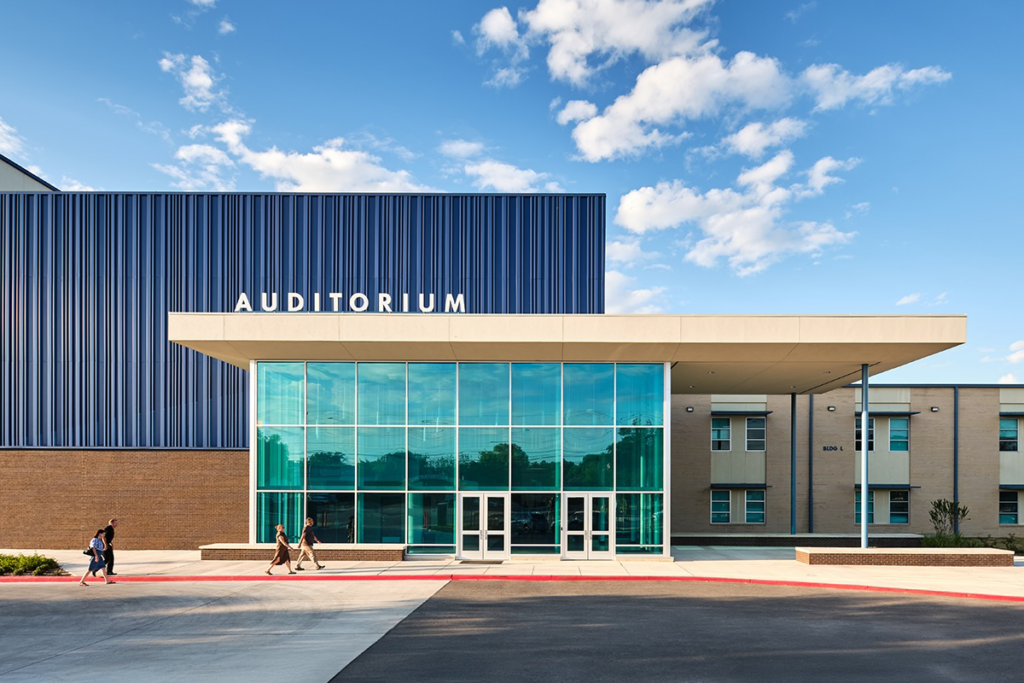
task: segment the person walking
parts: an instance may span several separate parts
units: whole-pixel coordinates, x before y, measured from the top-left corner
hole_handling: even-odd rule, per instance
[[[117,518],[109,519],[108,525],[104,530],[104,536],[107,548],[104,552],[104,559],[106,563],[107,576],[116,576],[114,569],[114,563],[115,559],[113,543],[115,534],[115,529],[118,524]]]
[[[264,573],[270,575],[273,567],[279,565],[284,564],[288,570],[288,574],[295,574],[296,572],[292,570],[289,552],[295,549],[289,545],[289,540],[285,532],[283,523],[276,526],[277,533],[275,554],[269,566]]]
[[[318,563],[313,547],[315,543],[319,543],[318,539],[315,535],[313,528],[315,520],[311,517],[307,517],[300,539],[299,548],[299,556],[294,569],[298,571],[303,571],[301,564],[307,558],[314,562],[317,570],[323,569],[325,566]]]
[[[87,586],[86,579],[91,572],[100,571],[104,580],[105,584],[111,584],[116,582],[109,580],[106,569],[106,563],[102,556],[106,550],[106,541],[104,535],[104,529],[99,529],[89,543],[89,547],[92,552],[92,558],[88,566],[79,583],[82,586]]]

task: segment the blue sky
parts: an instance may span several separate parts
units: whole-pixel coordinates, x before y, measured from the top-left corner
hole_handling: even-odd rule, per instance
[[[146,190],[479,191],[605,192],[608,197],[608,310],[619,312],[712,313],[969,314],[969,340],[964,346],[882,376],[892,382],[1024,382],[1024,332],[1020,300],[1024,240],[1020,210],[1024,49],[1017,33],[1024,22],[1023,3],[854,2],[531,0],[525,4],[272,2],[229,0],[177,0],[159,3],[17,3],[4,8],[5,25],[0,76],[0,151],[66,189]]]

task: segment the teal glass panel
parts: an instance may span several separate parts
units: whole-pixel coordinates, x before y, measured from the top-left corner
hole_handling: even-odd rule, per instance
[[[440,546],[427,546],[407,546],[405,552],[408,555],[452,555],[456,553],[454,545]]]
[[[565,364],[563,377],[564,395],[564,425],[612,425],[614,405],[614,364]]]
[[[1019,510],[1018,491],[1000,491],[999,496],[999,524],[1004,525],[1014,525],[1018,524],[1019,516]]]
[[[516,545],[532,545],[539,546],[560,544],[560,494],[511,494],[511,518],[510,541],[514,553]]]
[[[585,537],[581,534],[567,536],[567,550],[574,552],[585,551]]]
[[[456,363],[409,363],[408,368],[409,393],[408,398],[408,422],[409,426],[426,425],[454,425],[456,421]]]
[[[890,506],[889,524],[909,524],[909,491],[889,491]]]
[[[512,490],[558,490],[561,465],[561,430],[557,428],[512,428]]]
[[[518,546],[512,545],[510,549],[512,555],[557,555],[561,553],[560,546]]]
[[[616,451],[616,461],[617,489],[627,491],[661,491],[663,486],[664,453],[663,440],[663,430],[659,428],[638,428],[634,429],[619,429]]]
[[[459,428],[459,489],[464,490],[509,490],[509,432],[507,428]]]
[[[855,524],[861,524],[861,493],[859,488],[855,490]],[[874,491],[869,490],[868,495],[868,524],[875,524],[874,513]]]
[[[288,427],[268,428],[262,427],[257,429],[257,489],[303,489],[304,434],[304,427]]]
[[[594,497],[591,499],[592,511],[591,530],[595,532],[606,532],[610,531],[610,510],[609,512],[610,501],[608,497]]]
[[[362,427],[358,428],[358,488],[374,490],[399,490],[405,488],[406,459],[405,429],[400,427],[385,427],[381,428]]]
[[[605,534],[591,536],[591,543],[592,541],[591,550],[594,552],[606,552],[609,548],[609,535]]]
[[[355,363],[317,363],[311,362],[307,364],[306,412],[308,424],[325,425],[353,425],[355,421]]]
[[[745,493],[745,522],[749,524],[765,524],[765,491],[761,490],[747,490]]]
[[[338,493],[308,492],[307,497],[307,509],[306,516],[314,519],[316,537],[323,543],[355,543],[355,493]]]
[[[563,441],[563,474],[564,490],[610,490],[613,485],[613,462],[614,430],[610,428],[576,428],[564,430]]]
[[[291,543],[297,543],[299,534],[304,523],[303,516],[303,497],[301,493],[268,493],[262,492],[257,494],[257,543],[274,543],[276,539],[276,526],[282,523],[285,527],[285,532]]]
[[[355,480],[355,429],[350,427],[308,427],[306,437],[307,467],[307,488],[323,490],[350,490],[354,488]]]
[[[305,370],[304,363],[262,363],[257,364],[257,425],[298,425],[305,423]]]
[[[511,401],[511,424],[516,425],[529,425],[533,426],[556,425],[561,424],[561,400],[562,372],[560,364],[516,364],[511,365],[511,382],[512,386]]]
[[[625,545],[661,545],[663,536],[663,499],[661,494],[618,494],[616,500],[616,516],[617,552],[622,552]]]
[[[664,366],[660,364],[618,364],[616,368],[616,402],[617,424],[621,426],[663,426],[664,402]]]
[[[731,523],[731,491],[727,490],[713,490],[711,493],[711,523],[716,524],[726,524]]]
[[[616,546],[616,554],[635,554],[658,555],[662,555],[664,551],[663,547],[659,545],[654,546]]]
[[[456,428],[418,427],[410,427],[408,432],[409,490],[453,490],[455,486],[456,464]]]
[[[408,544],[455,544],[455,529],[456,507],[455,495],[451,493],[425,493],[421,494],[411,493],[408,498]]]
[[[360,425],[405,425],[406,415],[406,369],[404,363],[359,363],[357,368],[358,386],[358,420]]]
[[[889,422],[890,432],[890,451],[894,452],[909,451],[909,418],[891,418]]]
[[[464,425],[509,425],[509,364],[483,363],[461,363],[459,367],[459,424]]]
[[[404,493],[358,493],[358,543],[402,543],[405,536],[404,525],[406,510]]]

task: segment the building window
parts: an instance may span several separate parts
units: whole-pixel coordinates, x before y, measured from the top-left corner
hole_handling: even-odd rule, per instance
[[[711,490],[711,524],[727,524],[731,522],[731,492],[728,490]]]
[[[712,418],[711,443],[711,451],[731,451],[731,418]]]
[[[862,449],[862,422],[861,418],[856,418],[855,433],[855,450],[859,453]],[[874,448],[875,426],[875,418],[869,418],[868,431],[868,451],[873,452]]]
[[[855,492],[855,524],[861,524],[861,492],[859,488]],[[868,524],[874,524],[874,491],[870,490],[868,492]]]
[[[1018,514],[1018,491],[1000,491],[999,496],[999,525],[1017,525],[1019,517]]]
[[[748,417],[746,420],[746,451],[760,451],[762,452],[766,450],[766,417]]]
[[[747,524],[765,524],[765,490],[747,490],[745,493],[745,520]]]
[[[889,422],[890,431],[889,438],[889,449],[892,453],[900,451],[904,452],[909,451],[909,418],[891,418]]]
[[[1018,443],[1018,420],[1015,418],[1000,418],[999,449],[1002,452],[1015,452],[1019,450]]]
[[[909,524],[909,491],[905,490],[889,491],[889,524]]]

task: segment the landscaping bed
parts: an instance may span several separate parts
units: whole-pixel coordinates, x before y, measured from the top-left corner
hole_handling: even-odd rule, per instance
[[[65,576],[69,575],[55,559],[36,554],[30,555],[8,555],[0,554],[0,575],[10,575],[19,576],[23,575],[44,576]]]

